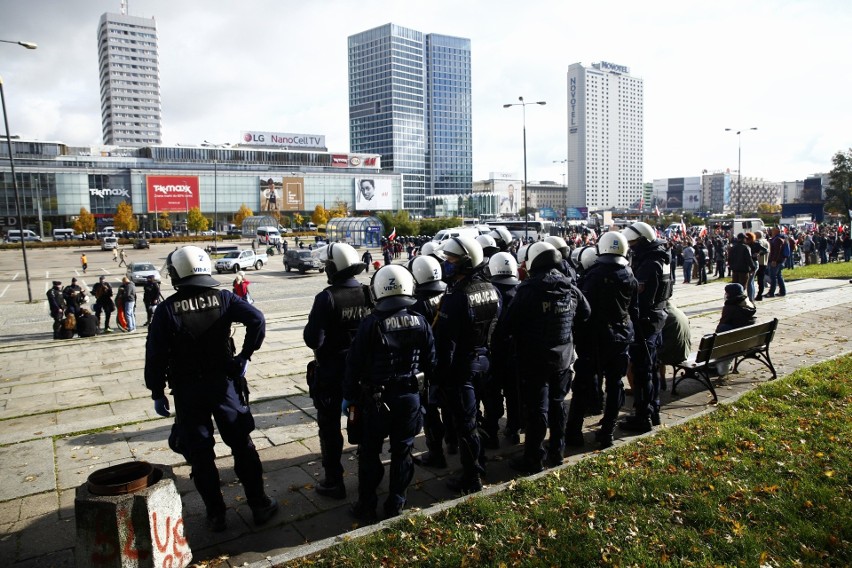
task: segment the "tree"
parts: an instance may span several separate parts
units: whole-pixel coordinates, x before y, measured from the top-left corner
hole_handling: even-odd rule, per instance
[[[311,217],[311,220],[317,225],[325,225],[329,217],[327,210],[321,204],[317,204]]]
[[[94,216],[85,208],[81,208],[78,218],[75,220],[72,228],[77,234],[86,233],[94,233],[96,225]]]
[[[293,216],[293,220],[297,228],[298,227],[302,227],[304,223],[304,217],[299,213],[295,213]]]
[[[415,235],[420,234],[420,230],[419,223],[410,219],[408,210],[403,210],[394,213],[388,212],[379,212],[377,215],[382,222],[385,230],[385,234],[390,234],[395,228],[398,235]]]
[[[165,231],[171,230],[172,226],[172,222],[167,212],[160,212],[157,223],[159,230],[167,230]]]
[[[239,210],[235,213],[234,218],[234,224],[238,226],[238,227],[242,227],[243,221],[247,218],[253,216],[253,211],[244,204],[241,204]]]
[[[333,209],[327,211],[328,219],[337,218],[348,217],[349,207],[347,202],[342,200],[338,200],[335,204]]]
[[[834,155],[832,159],[834,167],[829,173],[830,185],[825,191],[826,201],[825,206],[826,210],[832,212],[840,214],[846,217],[848,223],[852,224],[852,214],[849,213],[852,208],[852,149],[845,152],[839,152]]]
[[[199,207],[192,207],[187,214],[187,229],[196,233],[207,230],[208,226],[208,219],[202,215]]]
[[[116,213],[113,220],[113,223],[117,231],[136,231],[137,227],[137,221],[133,214],[133,210],[131,205],[124,201],[118,204]]]

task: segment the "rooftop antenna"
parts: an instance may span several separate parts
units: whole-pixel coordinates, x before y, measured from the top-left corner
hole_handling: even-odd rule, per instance
[[[129,0],[121,0],[121,14],[123,15],[127,15],[128,10],[128,6]]]

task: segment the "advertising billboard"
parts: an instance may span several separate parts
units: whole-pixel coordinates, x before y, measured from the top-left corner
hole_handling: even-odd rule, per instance
[[[198,176],[162,176],[147,175],[146,180],[148,213],[173,212],[185,212],[200,205]]]
[[[356,196],[355,211],[367,211],[392,210],[392,184],[390,179],[384,178],[356,178],[355,182],[356,186]]]
[[[260,188],[259,203],[261,212],[273,212],[281,210],[282,192],[282,185],[281,181],[276,181],[272,178],[259,178]]]
[[[325,149],[325,135],[320,135],[289,133],[279,133],[260,131],[242,131],[241,136],[242,144],[282,148],[289,149]]]
[[[494,179],[494,192],[498,195],[499,199],[498,212],[502,215],[514,215],[519,213],[520,207],[519,203],[522,199],[521,190],[522,184],[514,181],[500,180]]]
[[[283,198],[282,209],[285,211],[301,211],[305,209],[304,200],[304,178],[300,177],[284,177],[282,182]]]

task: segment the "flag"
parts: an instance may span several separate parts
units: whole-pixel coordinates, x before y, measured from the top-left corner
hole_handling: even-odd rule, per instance
[[[706,237],[707,233],[707,229],[705,226],[700,232],[699,237],[703,239],[704,238]]]
[[[685,236],[687,235],[687,229],[684,221],[682,218],[680,225],[682,234]]]
[[[396,233],[395,226],[388,238],[388,240],[394,240],[396,237]]]
[[[661,216],[660,211],[658,207],[659,206],[655,204],[654,208],[655,214],[657,217]]]
[[[640,198],[639,203],[639,212],[642,212],[644,209],[644,196]]]

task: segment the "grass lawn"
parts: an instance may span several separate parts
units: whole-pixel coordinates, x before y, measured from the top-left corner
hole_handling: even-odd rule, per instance
[[[535,481],[518,480],[500,494],[474,498],[432,517],[412,515],[371,536],[350,541],[290,564],[296,566],[656,566],[852,566],[852,354],[764,385],[716,411],[628,445],[592,456],[578,464],[558,469]]]
[[[802,266],[798,266],[792,270],[786,269],[782,272],[785,281],[801,280],[806,278],[847,279],[852,279],[852,262],[834,262],[825,264]]]

